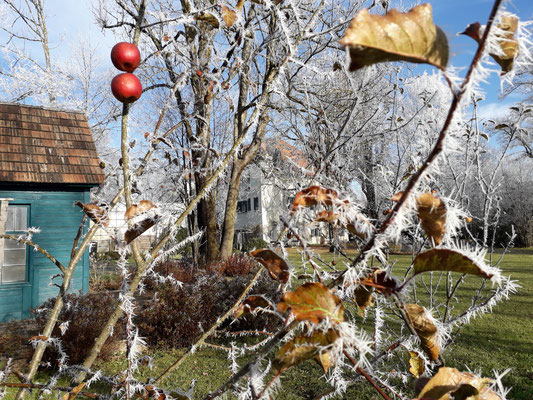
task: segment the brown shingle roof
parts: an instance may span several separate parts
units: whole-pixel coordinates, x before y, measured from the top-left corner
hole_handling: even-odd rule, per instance
[[[104,174],[99,165],[99,161],[94,142],[85,115],[77,112],[68,112],[23,105],[0,103],[0,182],[71,184],[85,184],[94,185],[103,183]]]

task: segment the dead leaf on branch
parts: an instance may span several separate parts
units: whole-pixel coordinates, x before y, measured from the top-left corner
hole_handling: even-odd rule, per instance
[[[433,193],[427,192],[417,197],[416,202],[418,211],[417,213],[421,223],[422,227],[427,235],[433,240],[434,245],[437,245],[441,244],[445,233],[446,226],[446,207],[440,198],[434,196]]]
[[[317,215],[314,220],[314,222],[326,222],[331,224],[335,226],[342,226],[355,236],[357,236],[363,240],[365,240],[368,236],[364,229],[361,229],[363,224],[373,229],[373,225],[365,217],[359,216],[361,221],[356,228],[356,224],[352,222],[347,222],[343,224],[339,219],[339,214],[329,210],[321,210]],[[349,206],[349,202],[345,201],[342,203],[346,206]]]
[[[74,400],[82,390],[85,386],[87,383],[88,382],[83,382],[77,386],[73,388],[71,392],[67,393],[63,396],[63,400]]]
[[[272,278],[281,282],[282,283],[286,283],[289,278],[289,269],[288,265],[285,260],[272,251],[267,249],[258,249],[249,253],[249,255],[266,267],[269,273]]]
[[[370,14],[366,8],[356,14],[340,43],[348,48],[350,57],[349,70],[354,71],[363,67],[386,61],[406,61],[416,63],[425,63],[433,65],[441,69],[445,69],[448,61],[449,51],[447,39],[443,31],[433,23],[431,4],[424,4],[415,7],[405,14],[392,8],[386,15]]]
[[[362,317],[364,316],[365,310],[367,307],[371,306],[374,299],[373,293],[374,289],[371,287],[361,286],[356,288],[354,292],[354,300],[357,306],[358,310],[358,314]]]
[[[283,294],[280,302],[277,307],[279,312],[283,313],[290,308],[296,320],[301,321],[309,321],[316,324],[327,318],[334,324],[344,321],[344,307],[340,299],[327,287],[321,283],[313,282],[308,282],[299,287],[293,292],[287,292]]]
[[[220,27],[220,22],[216,17],[216,16],[210,13],[206,12],[199,12],[201,13],[195,15],[194,18],[197,21],[201,21],[209,24],[214,28],[216,29]]]
[[[419,399],[449,400],[453,397],[454,400],[501,400],[501,397],[487,387],[491,380],[487,378],[478,377],[470,373],[461,372],[454,368],[445,367],[441,367],[438,371],[425,385],[418,395]]]
[[[518,26],[519,18],[514,15],[508,13],[504,13],[496,27],[501,31],[496,34],[497,42],[499,49],[498,53],[488,53],[500,66],[502,70],[501,75],[503,75],[512,70],[514,61],[519,54],[519,44],[515,37]],[[479,44],[482,38],[483,32],[483,28],[479,22],[472,23],[461,34],[471,37],[473,39]]]
[[[150,201],[148,200],[143,200],[138,204],[134,204],[127,209],[124,215],[125,220],[129,220],[138,215],[148,211],[149,210],[153,208],[154,208],[158,207]]]
[[[229,9],[227,6],[223,5],[221,7],[221,11],[222,17],[227,27],[230,27],[234,25],[238,18],[238,17],[237,13],[233,10]]]
[[[409,371],[412,373],[415,378],[419,378],[419,376],[423,374],[425,370],[424,362],[423,360],[417,352],[413,351],[409,351],[410,357],[409,361],[410,369]]]
[[[104,209],[96,205],[92,204],[84,204],[78,201],[76,205],[80,207],[84,212],[94,223],[104,225],[102,226],[107,227],[109,223],[109,220]]]
[[[326,373],[332,363],[330,351],[326,349],[320,350],[320,347],[326,347],[334,343],[338,336],[337,332],[332,328],[325,333],[321,331],[316,331],[311,335],[300,335],[296,337],[282,346],[273,362],[273,372],[277,374],[281,374],[290,368],[302,362],[312,358],[320,364]]]
[[[437,327],[433,323],[424,308],[416,304],[407,304],[406,307],[407,313],[412,325],[420,340],[422,347],[431,361],[437,360],[439,353],[439,348],[436,335],[437,331]]]
[[[156,224],[158,218],[154,217],[155,218],[148,218],[134,225],[126,231],[124,238],[127,244],[128,244]]]
[[[339,199],[336,191],[332,189],[323,188],[319,186],[312,186],[301,191],[296,195],[291,208],[291,214],[293,214],[301,207],[310,207],[319,204],[330,206],[333,204],[334,200]]]
[[[260,295],[251,295],[234,311],[233,316],[236,319],[243,315],[251,314],[255,309],[262,308],[266,309],[271,307],[271,303],[264,297]]]
[[[414,274],[431,271],[446,271],[470,274],[479,276],[486,279],[491,279],[495,274],[488,272],[478,265],[473,260],[457,251],[448,249],[432,249],[419,254],[414,261]]]

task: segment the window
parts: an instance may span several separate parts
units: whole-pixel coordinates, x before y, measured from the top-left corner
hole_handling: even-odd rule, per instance
[[[3,259],[0,265],[0,283],[8,283],[26,281],[26,268],[27,252],[26,245],[7,239],[3,239]],[[29,206],[21,205],[8,205],[7,210],[7,218],[5,228],[7,234],[20,234],[26,231],[28,226]]]
[[[250,211],[252,210],[251,203],[251,199],[248,199],[247,202],[247,210]]]
[[[258,210],[259,208],[259,201],[258,197],[255,197],[254,200],[254,210]]]
[[[248,203],[245,199],[244,201],[239,201],[237,204],[237,212],[240,213],[246,213],[248,210]]]

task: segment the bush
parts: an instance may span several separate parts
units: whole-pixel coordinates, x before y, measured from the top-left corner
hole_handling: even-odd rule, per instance
[[[255,249],[267,248],[268,247],[268,243],[266,241],[261,238],[257,237],[253,238],[251,238],[246,241],[243,245],[242,250],[243,252],[247,252],[251,251]]]
[[[141,335],[146,338],[148,344],[166,347],[186,347],[192,345],[203,333],[207,329],[217,321],[218,317],[227,311],[236,301],[252,277],[253,271],[245,275],[236,275],[232,277],[227,277],[215,271],[206,271],[198,272],[193,280],[183,284],[181,288],[168,284],[160,285],[158,289],[157,298],[149,302],[137,315],[137,322]],[[233,330],[263,329],[267,327],[273,328],[278,322],[272,315],[267,314],[254,318],[253,324],[250,316],[229,326]],[[260,293],[269,297],[275,301],[279,300],[278,284],[264,273],[250,294],[255,293]]]
[[[65,303],[51,337],[60,338],[64,349],[69,358],[69,364],[80,364],[88,354],[101,330],[114,310],[115,300],[112,295],[104,292],[96,295],[66,294]],[[121,334],[124,330],[124,322],[122,318],[117,324],[114,329],[115,334],[109,337],[103,347],[99,357],[105,359],[117,352],[120,347]],[[55,302],[55,298],[51,298],[40,307],[33,311],[37,323],[41,332],[42,332]],[[48,347],[43,358],[55,365],[58,355],[54,348]],[[61,333],[60,325],[68,322],[68,327],[64,334]]]

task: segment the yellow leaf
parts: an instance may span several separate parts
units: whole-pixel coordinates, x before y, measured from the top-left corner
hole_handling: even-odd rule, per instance
[[[422,307],[416,304],[407,304],[406,307],[407,313],[415,331],[420,339],[421,345],[431,361],[437,360],[439,353],[439,348],[436,335],[437,329],[428,316],[426,310]]]
[[[326,347],[334,343],[338,336],[334,329],[330,329],[325,333],[321,331],[315,331],[311,336],[307,335],[300,335],[296,337],[282,346],[273,362],[273,369],[274,373],[279,374],[300,363],[309,359],[313,358],[321,365],[326,373],[332,363],[330,352],[326,349],[321,350],[320,347]]]
[[[238,1],[235,8],[239,11],[242,11],[243,8],[245,3],[245,0],[238,0]]]
[[[438,27],[433,24],[432,9],[430,4],[424,4],[415,7],[405,14],[394,9],[390,10],[386,15],[370,14],[366,8],[356,14],[340,43],[348,48],[350,56],[350,70],[354,71],[363,67],[386,61],[406,61],[416,63],[425,63],[433,65],[441,69],[445,69],[448,61],[449,53],[448,43],[444,32]]]
[[[409,363],[410,367],[410,372],[417,378],[422,374],[423,374],[425,369],[424,362],[418,353],[413,351],[409,351],[410,355]]]
[[[433,240],[434,245],[438,245],[442,243],[442,240],[445,233],[446,215],[446,206],[440,199],[429,192],[426,192],[418,197],[416,200],[418,211],[418,217],[420,218],[422,227],[427,235]]]
[[[441,367],[437,373],[426,384],[418,395],[420,399],[424,398],[436,400],[450,400],[452,395],[454,400],[501,400],[501,398],[494,392],[486,387],[490,380],[486,378],[478,377],[470,373],[463,373],[454,368],[445,367]]]
[[[283,283],[287,282],[289,278],[289,269],[288,265],[285,260],[272,251],[267,249],[258,249],[249,253],[249,255],[266,267],[269,273],[272,278],[279,281]]]
[[[373,289],[372,287],[367,288],[366,286],[361,286],[356,288],[354,292],[354,300],[358,308],[358,314],[362,317],[364,316],[364,312],[367,307],[371,306],[375,296],[372,295]]]
[[[312,282],[308,282],[299,287],[293,292],[288,292],[284,293],[278,306],[278,311],[283,313],[290,308],[296,319],[300,321],[306,320],[316,324],[328,317],[332,324],[343,322],[344,307],[340,299],[321,283]]]
[[[446,249],[432,249],[419,254],[414,261],[414,274],[431,271],[446,271],[471,274],[479,276],[489,280],[495,275],[486,271],[485,271],[471,259],[457,251]]]

